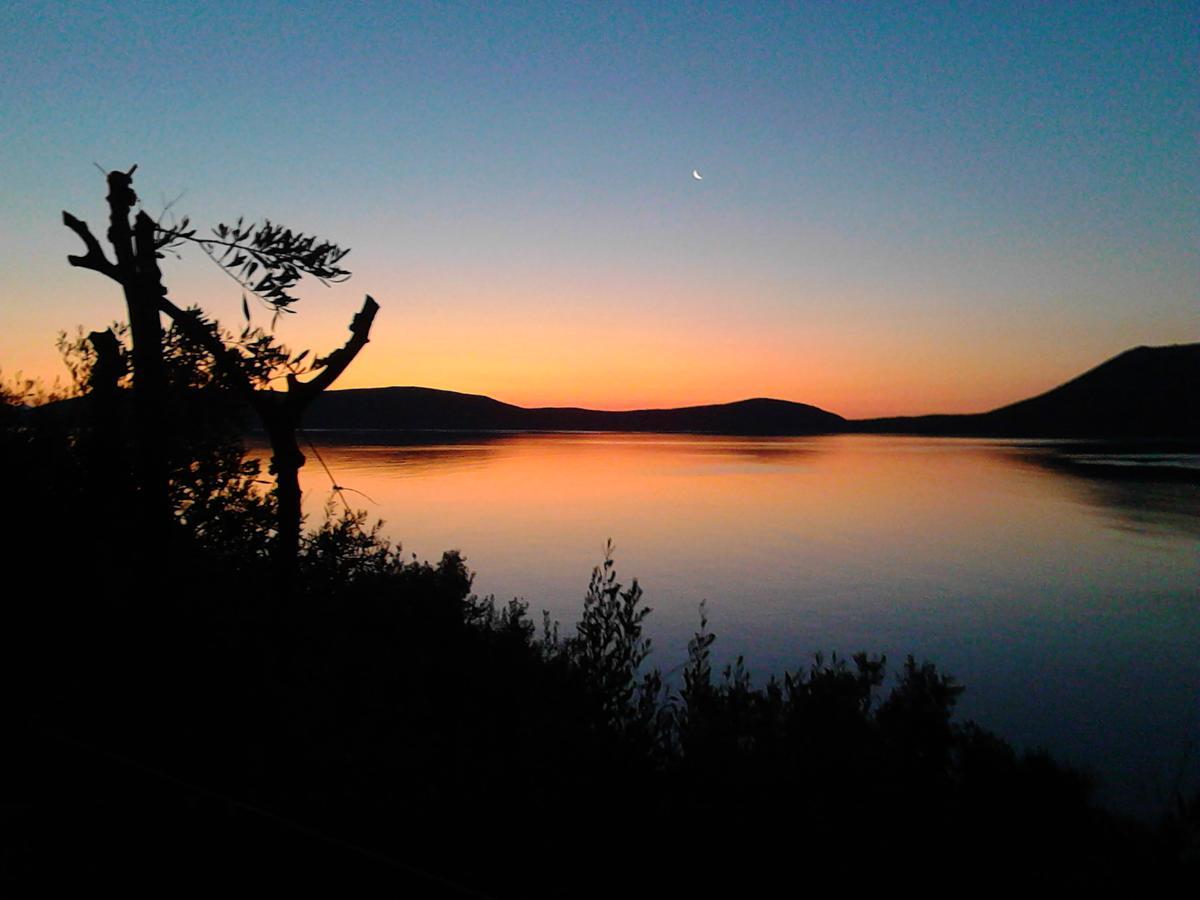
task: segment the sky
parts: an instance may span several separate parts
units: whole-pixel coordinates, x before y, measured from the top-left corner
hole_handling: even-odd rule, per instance
[[[103,232],[105,184],[100,170],[139,166],[133,183],[150,214],[188,215],[197,226],[265,217],[350,247],[346,285],[302,285],[302,300],[276,331],[293,349],[333,350],[368,292],[381,304],[371,341],[336,387],[416,385],[479,393],[526,406],[575,405],[612,409],[698,404],[772,395],[852,416],[981,411],[1043,391],[1130,347],[1200,341],[1200,3],[495,3],[7,3],[0,20],[0,374],[66,379],[55,336],[125,318],[116,285],[65,260],[82,247],[60,221],[65,208]],[[240,289],[193,247],[162,264],[172,299],[239,323]]]

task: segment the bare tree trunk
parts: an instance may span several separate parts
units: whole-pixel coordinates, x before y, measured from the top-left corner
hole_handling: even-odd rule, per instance
[[[296,438],[299,417],[291,414],[287,407],[286,399],[269,411],[262,408],[270,403],[271,398],[264,398],[266,402],[258,406],[272,449],[270,468],[276,479],[277,531],[272,560],[277,591],[281,597],[289,596],[293,589],[299,552],[302,517],[299,471],[306,461]]]
[[[129,486],[128,473],[122,461],[122,427],[123,411],[118,383],[126,370],[117,339],[111,330],[92,332],[88,338],[97,356],[89,377],[87,401],[87,415],[90,420],[92,439],[95,443],[95,467],[89,474],[95,484],[101,507],[97,521],[113,523],[116,528],[125,518],[126,499]]]
[[[134,409],[136,511],[138,538],[135,549],[148,573],[157,570],[165,561],[172,521],[169,499],[169,468],[163,435],[166,383],[162,344],[163,337],[157,297],[164,292],[155,257],[152,220],[148,229],[139,222],[136,245],[128,220],[137,198],[131,186],[134,167],[128,173],[113,171],[108,174],[110,221],[108,236],[117,258],[117,277],[123,287],[131,327]]]

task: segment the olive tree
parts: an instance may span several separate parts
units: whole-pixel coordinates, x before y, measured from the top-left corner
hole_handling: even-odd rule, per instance
[[[351,274],[340,263],[349,250],[271,222],[219,224],[207,235],[199,235],[185,217],[175,226],[165,226],[140,209],[129,223],[137,200],[131,181],[136,165],[128,171],[107,173],[111,259],[86,223],[64,210],[63,221],[84,243],[86,254],[67,256],[71,265],[98,271],[122,286],[130,322],[135,428],[135,478],[142,538],[146,550],[160,556],[169,527],[168,474],[162,438],[164,390],[162,314],[168,316],[179,329],[210,356],[218,376],[255,411],[270,442],[278,514],[274,551],[277,594],[285,596],[291,591],[300,539],[301,497],[298,472],[305,462],[296,434],[307,406],[342,374],[368,341],[378,305],[369,295],[349,325],[350,336],[341,347],[324,356],[292,355],[266,331],[250,328],[247,295],[254,296],[277,315],[294,311],[296,285],[305,274],[326,283],[345,281]],[[200,310],[172,301],[158,265],[165,251],[177,251],[190,244],[198,247],[241,285],[246,326],[239,336],[226,334]],[[282,378],[284,390],[273,387]]]

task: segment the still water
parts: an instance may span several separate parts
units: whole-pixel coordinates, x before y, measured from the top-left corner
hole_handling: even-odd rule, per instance
[[[611,537],[620,581],[639,580],[651,608],[652,663],[667,672],[682,663],[704,599],[722,662],[743,654],[756,679],[806,664],[816,651],[884,653],[896,665],[908,654],[933,661],[967,686],[958,710],[1023,747],[1041,747],[1100,776],[1104,801],[1145,815],[1159,811],[1181,776],[1200,782],[1200,483],[1098,479],[1048,464],[1053,445],[1022,446],[1011,442],[860,436],[761,439],[668,435],[566,434],[423,439],[325,435],[315,438],[318,450],[352,504],[385,521],[384,534],[421,559],[435,559],[447,548],[461,549],[476,574],[476,592],[526,600],[536,621],[545,609],[569,632],[576,620],[591,570]],[[303,479],[310,522],[330,496],[330,478],[310,451]]]

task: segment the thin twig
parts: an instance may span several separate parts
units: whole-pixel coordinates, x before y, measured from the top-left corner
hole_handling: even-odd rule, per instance
[[[337,493],[343,504],[347,513],[352,512],[351,508],[343,493],[344,489],[338,484],[331,471],[309,435],[301,428],[296,430],[302,435],[320,464],[326,473],[331,483],[331,490]]]

